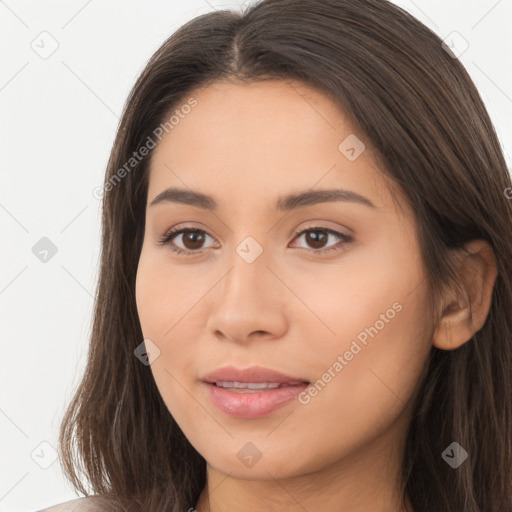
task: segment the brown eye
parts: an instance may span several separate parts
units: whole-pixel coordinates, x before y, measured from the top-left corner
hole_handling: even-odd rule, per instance
[[[313,252],[322,253],[339,250],[348,243],[353,241],[352,237],[327,228],[317,227],[312,228],[309,228],[297,233],[295,238],[300,239],[304,234],[304,239],[307,245],[308,246],[302,247]],[[342,242],[337,244],[326,245],[330,237],[334,237]]]
[[[180,229],[174,229],[167,233],[164,237],[159,240],[159,245],[169,245],[172,252],[191,254],[195,252],[200,253],[207,237],[213,238],[201,229],[182,228]]]
[[[306,232],[305,239],[308,245],[309,245],[313,248],[318,249],[322,248],[328,240],[328,236],[325,231],[319,230],[310,230]]]
[[[195,250],[200,249],[202,244],[203,244],[205,239],[204,232],[197,230],[192,231],[184,231],[183,234],[182,242],[186,249]]]

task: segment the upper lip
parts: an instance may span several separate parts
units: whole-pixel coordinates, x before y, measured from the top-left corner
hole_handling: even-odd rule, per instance
[[[220,368],[204,376],[202,380],[209,383],[222,382],[234,382],[232,381],[247,383],[270,383],[293,384],[310,383],[305,379],[292,377],[271,369],[257,366],[244,369],[240,369],[232,366]]]

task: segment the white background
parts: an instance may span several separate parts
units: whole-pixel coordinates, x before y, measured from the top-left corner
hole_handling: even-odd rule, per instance
[[[225,2],[210,0],[165,1],[75,0],[65,2],[0,0],[1,63],[0,68],[0,144],[1,158],[0,219],[2,234],[0,289],[1,324],[0,417],[0,512],[36,510],[77,497],[63,477],[58,461],[45,470],[40,465],[52,462],[52,446],[57,447],[58,424],[83,371],[90,332],[99,253],[101,202],[92,196],[93,189],[101,185],[122,108],[130,89],[149,58],[170,34],[191,18],[214,9],[242,6],[242,2]],[[504,149],[508,165],[512,169],[512,30],[512,0],[401,0],[396,2],[444,38],[456,30],[469,42],[469,48],[460,57],[484,99]],[[32,253],[32,248],[42,237],[49,237],[59,251],[45,264]],[[45,30],[59,43],[56,52],[44,60],[31,47],[41,43],[39,35]],[[51,40],[45,39],[45,48],[50,48]]]

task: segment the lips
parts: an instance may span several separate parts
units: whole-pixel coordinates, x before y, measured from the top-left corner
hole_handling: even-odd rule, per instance
[[[209,400],[224,414],[241,419],[255,419],[264,417],[276,411],[297,397],[311,383],[305,379],[294,376],[289,376],[271,369],[260,367],[254,367],[246,369],[239,369],[232,367],[223,367],[203,377],[203,386]]]
[[[280,384],[280,387],[298,385],[306,383],[309,384],[308,380],[304,378],[289,376],[277,371],[262,367],[256,366],[245,369],[240,369],[231,366],[218,369],[206,375],[202,380],[208,383],[257,383]]]

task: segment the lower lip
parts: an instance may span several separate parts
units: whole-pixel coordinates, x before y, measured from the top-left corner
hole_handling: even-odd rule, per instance
[[[249,419],[259,418],[267,415],[283,406],[291,400],[295,398],[308,387],[308,384],[304,384],[264,390],[256,392],[251,392],[241,393],[229,391],[210,383],[205,383],[211,400],[222,412],[235,417]]]

